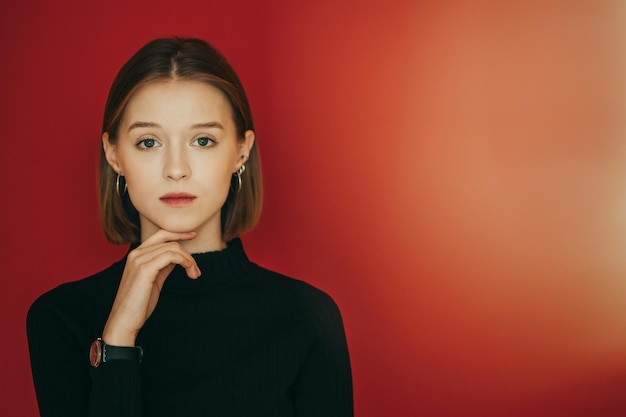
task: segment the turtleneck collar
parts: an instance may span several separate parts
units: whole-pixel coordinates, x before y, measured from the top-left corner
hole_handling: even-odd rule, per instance
[[[212,290],[230,286],[240,282],[245,279],[252,264],[248,259],[246,255],[240,238],[236,238],[227,243],[227,247],[223,250],[192,254],[198,265],[201,271],[201,276],[195,280],[188,278],[183,268],[177,265],[165,281],[162,292],[166,292],[173,291],[177,292],[186,291]]]

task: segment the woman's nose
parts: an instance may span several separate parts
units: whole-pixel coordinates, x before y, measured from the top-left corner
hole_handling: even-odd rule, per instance
[[[164,166],[164,177],[173,180],[179,180],[190,176],[191,170],[185,154],[185,150],[181,149],[172,149],[174,148],[168,150]]]

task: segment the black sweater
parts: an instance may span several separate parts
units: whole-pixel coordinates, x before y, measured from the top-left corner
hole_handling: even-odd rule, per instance
[[[27,329],[32,371],[41,417],[170,417],[353,416],[351,371],[345,335],[339,309],[328,295],[304,282],[287,277],[260,267],[248,260],[239,239],[234,239],[225,250],[193,255],[203,274],[196,280],[190,280],[178,265],[166,280],[157,306],[137,337],[137,345],[143,346],[144,356],[140,365],[130,361],[111,361],[93,369],[89,362],[90,343],[100,336],[112,306],[125,263],[125,258],[93,276],[61,285],[38,298],[30,308],[27,319]]]

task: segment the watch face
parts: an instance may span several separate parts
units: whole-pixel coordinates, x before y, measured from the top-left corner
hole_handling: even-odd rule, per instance
[[[90,351],[90,362],[93,367],[98,367],[101,361],[102,355],[102,344],[100,340],[96,340],[91,344]]]

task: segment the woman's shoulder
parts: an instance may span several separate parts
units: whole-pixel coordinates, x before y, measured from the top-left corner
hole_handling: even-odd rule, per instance
[[[292,292],[314,298],[326,299],[331,297],[328,293],[320,288],[300,278],[287,275],[277,271],[262,266],[257,264],[253,264],[255,279],[262,285],[269,289],[273,289],[277,291],[283,291]]]
[[[47,342],[58,348],[63,345],[68,349],[78,349],[87,352],[89,344],[95,337],[99,337],[113,302],[121,274],[120,261],[106,268],[84,278],[61,284],[45,292],[36,298],[30,306],[27,312],[26,319],[27,336],[30,349],[38,355],[42,354],[42,346]]]
[[[333,316],[336,318],[340,317],[339,307],[331,295],[326,291],[300,278],[289,276],[279,272],[254,264],[254,273],[256,286],[263,291],[273,295],[277,299],[284,300],[289,303],[298,306],[307,313],[316,315],[320,314]]]
[[[112,294],[114,296],[121,278],[121,273],[123,269],[123,261],[119,261],[110,265],[110,266],[88,276],[75,280],[62,283],[53,288],[46,291],[40,295],[34,300],[29,309],[30,314],[35,311],[64,310],[80,310],[88,304],[95,305],[100,300],[110,298]]]

